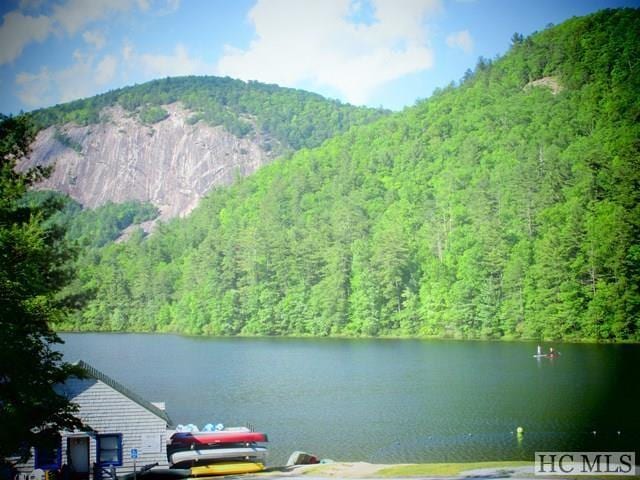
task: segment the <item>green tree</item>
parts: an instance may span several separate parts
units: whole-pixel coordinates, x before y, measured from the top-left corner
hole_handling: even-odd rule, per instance
[[[523,39],[517,34],[507,55],[492,62],[482,59],[461,85],[451,85],[403,112],[383,116],[373,123],[364,122],[367,112],[332,103],[329,109],[313,95],[250,82],[194,77],[153,82],[116,94],[133,107],[178,97],[217,124],[231,125],[240,112],[254,127],[293,147],[309,147],[275,161],[232,186],[214,190],[187,218],[173,220],[145,239],[91,249],[82,264],[81,283],[98,293],[84,313],[82,328],[126,328],[184,332],[269,335],[300,334],[325,335],[417,335],[469,338],[551,338],[637,341],[640,337],[640,128],[637,115],[640,110],[640,41],[640,9],[619,9],[577,18]],[[102,228],[100,237],[109,240],[118,228]],[[324,139],[359,122],[344,134]]]
[[[24,458],[29,455],[29,446],[46,446],[59,430],[81,427],[80,421],[74,417],[75,406],[54,391],[53,385],[61,383],[71,374],[79,374],[73,367],[63,362],[61,353],[52,350],[52,344],[61,343],[60,339],[48,326],[62,317],[64,309],[55,296],[70,277],[68,269],[70,255],[63,242],[63,232],[51,224],[47,227],[44,222],[61,206],[49,203],[34,207],[22,201],[27,187],[47,173],[41,169],[19,173],[14,170],[16,161],[24,156],[33,137],[33,130],[24,117],[2,117],[0,125],[0,332],[0,461],[5,461],[10,455],[18,454]]]

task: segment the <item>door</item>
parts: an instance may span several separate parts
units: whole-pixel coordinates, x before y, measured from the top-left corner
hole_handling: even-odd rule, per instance
[[[67,446],[69,465],[71,468],[71,480],[87,480],[89,477],[90,467],[89,454],[89,437],[85,436],[80,437],[68,437]]]

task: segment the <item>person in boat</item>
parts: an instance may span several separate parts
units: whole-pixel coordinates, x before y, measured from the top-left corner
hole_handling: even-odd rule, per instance
[[[554,351],[553,347],[550,347],[548,355],[550,357],[554,357],[558,354]]]
[[[538,345],[537,348],[537,355],[540,356],[542,355],[542,350],[540,345]]]

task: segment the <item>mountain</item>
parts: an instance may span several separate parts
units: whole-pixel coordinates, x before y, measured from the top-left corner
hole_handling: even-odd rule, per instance
[[[163,79],[50,108],[36,111],[30,114],[41,129],[32,148],[32,154],[18,166],[25,170],[36,165],[55,165],[53,173],[39,187],[65,192],[85,207],[94,208],[110,202],[119,203],[133,200],[151,203],[159,209],[161,219],[183,216],[194,208],[198,202],[213,186],[230,184],[238,177],[246,176],[278,156],[301,148],[318,146],[326,139],[355,125],[369,122],[384,115],[384,111],[350,106],[307,92],[258,83],[213,77],[184,77]]]
[[[75,293],[91,294],[85,309],[57,326],[62,329],[156,331],[225,335],[273,335],[430,336],[462,338],[534,338],[578,340],[640,340],[640,66],[640,9],[621,9],[576,18],[525,38],[516,34],[508,54],[492,62],[481,58],[473,72],[412,108],[338,135],[316,148],[300,150],[285,161],[277,160],[229,187],[216,187],[187,217],[164,224],[149,238],[135,232],[129,241],[91,250],[81,258]]]

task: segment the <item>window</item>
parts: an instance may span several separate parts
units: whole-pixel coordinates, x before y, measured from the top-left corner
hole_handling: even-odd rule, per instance
[[[45,470],[58,470],[61,466],[61,442],[60,437],[57,437],[50,446],[39,447],[35,448],[35,468]]]
[[[122,466],[122,434],[103,434],[101,435],[97,435],[97,451],[98,463],[101,465],[107,465]]]

